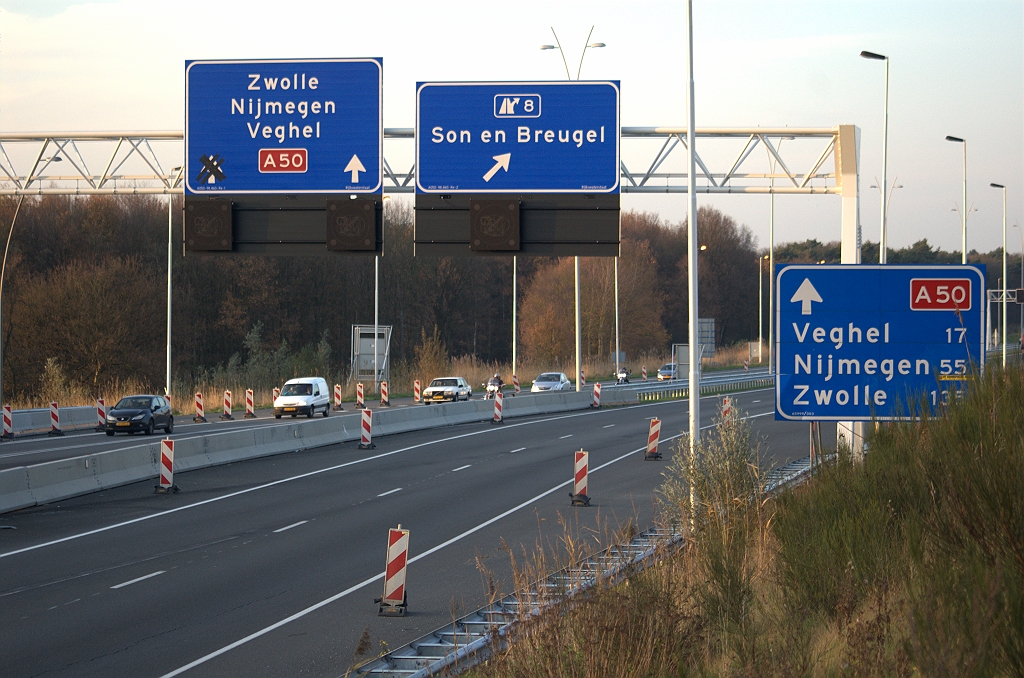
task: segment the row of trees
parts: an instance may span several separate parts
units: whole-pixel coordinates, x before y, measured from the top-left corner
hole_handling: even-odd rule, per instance
[[[13,237],[3,292],[4,384],[8,399],[31,399],[58,364],[66,378],[96,392],[111,382],[131,380],[157,389],[164,381],[167,200],[147,197],[48,197],[24,200]],[[374,260],[356,256],[289,257],[185,256],[173,252],[173,373],[188,381],[212,380],[234,369],[278,380],[292,375],[276,372],[312,369],[344,374],[350,353],[351,325],[373,323]],[[412,363],[424,337],[436,337],[452,356],[473,356],[485,362],[507,362],[511,353],[512,258],[432,258],[412,256],[413,213],[407,203],[389,199],[385,211],[385,254],[380,263],[380,323],[393,325],[392,361]],[[647,212],[622,212],[619,281],[621,345],[628,355],[666,351],[671,342],[685,343],[687,335],[687,228]],[[761,254],[750,231],[713,207],[699,210],[701,317],[714,317],[720,345],[757,338],[757,259]],[[569,364],[573,355],[573,259],[520,258],[518,263],[520,354],[543,362]],[[613,259],[581,259],[581,303],[584,354],[608,360],[615,344]],[[777,248],[777,262],[837,259],[838,245],[810,241]],[[931,249],[925,241],[890,254],[890,261],[939,261],[957,256]],[[16,202],[0,199],[0,237],[7,237]],[[999,252],[971,257],[996,263]],[[180,229],[180,210],[174,205],[175,230]],[[870,244],[865,246],[865,261],[870,260]]]

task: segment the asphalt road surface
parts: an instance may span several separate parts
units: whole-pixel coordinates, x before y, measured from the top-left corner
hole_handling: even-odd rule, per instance
[[[503,426],[473,424],[378,438],[375,450],[361,451],[352,443],[176,474],[180,495],[154,495],[150,481],[0,516],[0,524],[18,528],[0,530],[0,665],[5,676],[274,676],[289,675],[340,676],[357,660],[354,655],[361,633],[369,632],[375,653],[382,641],[395,648],[486,602],[488,585],[509,591],[509,549],[520,558],[539,543],[556,544],[564,529],[582,539],[595,539],[630,521],[647,526],[655,515],[654,491],[668,462],[643,461],[649,417],[661,418],[663,441],[686,428],[685,400],[515,420]],[[807,425],[773,421],[773,391],[761,390],[735,396],[776,466],[807,454]],[[377,618],[373,599],[381,595],[387,528],[400,524],[411,530],[408,578],[410,614],[404,618]],[[589,450],[591,508],[569,508],[573,450]],[[705,398],[702,419],[709,426],[716,398]]]

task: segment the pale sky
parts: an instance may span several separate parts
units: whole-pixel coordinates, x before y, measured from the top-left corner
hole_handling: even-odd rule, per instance
[[[147,130],[183,128],[184,60],[212,58],[384,57],[384,114],[387,127],[413,127],[415,120],[414,85],[419,80],[561,80],[566,75],[558,52],[538,50],[558,33],[573,72],[588,33],[608,47],[587,51],[581,78],[621,81],[623,126],[685,126],[685,2],[671,2],[306,2],[148,1],[0,0],[0,128],[8,131]],[[878,241],[879,195],[871,186],[880,174],[884,64],[859,58],[862,49],[890,56],[889,177],[905,187],[896,191],[889,212],[889,244],[898,248],[923,238],[950,251],[960,249],[959,220],[951,208],[961,200],[962,148],[943,139],[948,134],[967,139],[970,216],[968,248],[989,251],[1001,245],[1001,195],[989,182],[1008,185],[1008,222],[1024,225],[1024,1],[759,2],[698,0],[694,3],[696,116],[698,126],[831,126],[853,123],[861,128],[861,221],[865,239]],[[839,198],[832,196],[777,196],[776,241],[839,239]],[[768,244],[768,196],[700,196],[697,203],[718,207],[752,229],[762,245]],[[685,195],[622,195],[622,207],[652,210],[675,222],[685,218]],[[408,166],[412,144],[384,150],[394,164]],[[1019,231],[1009,228],[1009,251],[1020,250]],[[635,165],[650,157],[638,153]]]

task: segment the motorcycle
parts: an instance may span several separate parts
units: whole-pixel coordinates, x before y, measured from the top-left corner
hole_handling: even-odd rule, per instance
[[[629,377],[631,373],[628,369],[624,367],[620,367],[617,374],[617,384],[620,385],[629,383]]]
[[[485,384],[480,384],[486,387],[485,399],[495,399],[495,394],[501,390],[501,385],[502,385],[499,381],[492,378]]]

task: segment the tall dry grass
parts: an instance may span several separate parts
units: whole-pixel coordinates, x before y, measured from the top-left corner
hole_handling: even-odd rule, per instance
[[[690,459],[685,441],[677,447],[661,488],[665,519],[692,529],[687,548],[617,586],[599,586],[582,600],[563,604],[534,619],[524,619],[511,647],[474,671],[481,676],[1024,676],[1024,405],[1024,374],[1019,370],[989,369],[935,416],[881,426],[871,439],[867,462],[858,465],[844,449],[807,484],[774,497],[764,495],[761,448],[742,421],[727,422],[701,442],[697,458]],[[518,569],[536,579],[543,564]]]

